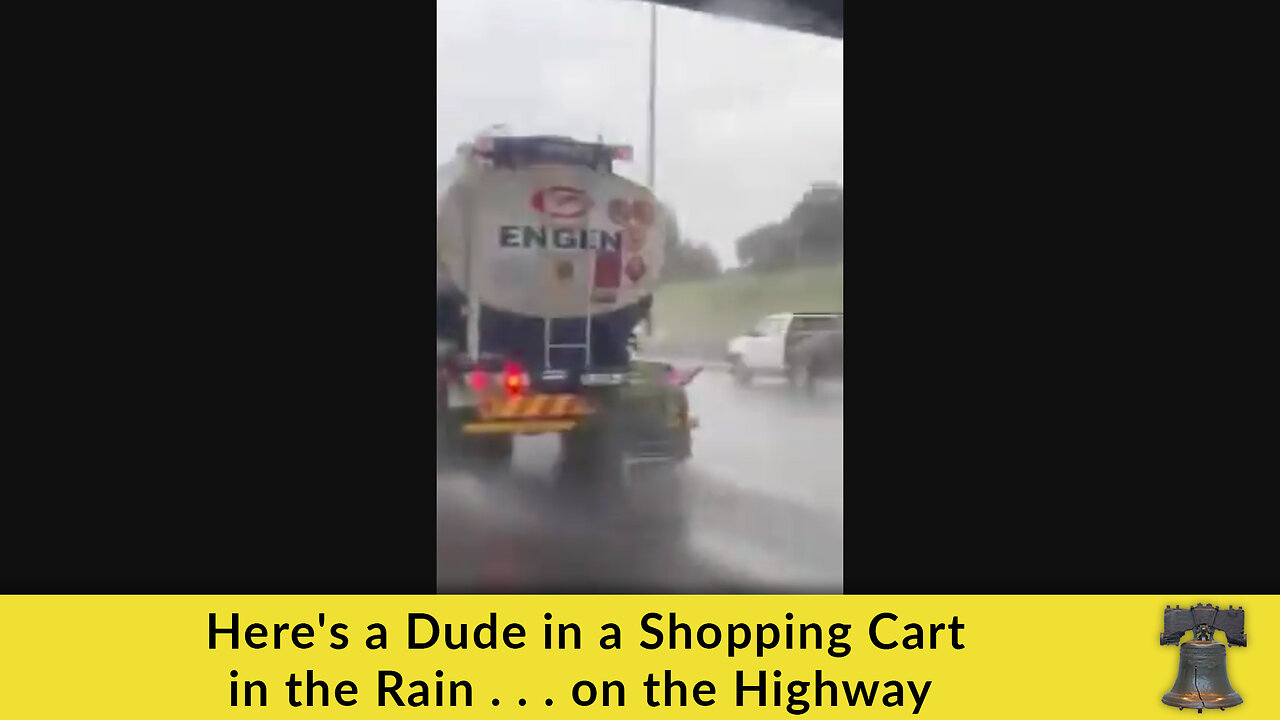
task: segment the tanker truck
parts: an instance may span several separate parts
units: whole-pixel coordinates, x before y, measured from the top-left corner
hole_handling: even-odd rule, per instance
[[[615,173],[614,162],[630,158],[630,148],[558,137],[481,137],[460,146],[454,159],[437,169],[437,457],[484,464],[490,472],[510,464],[517,436],[555,433],[561,437],[560,476],[607,484],[628,480],[636,464],[677,464],[691,456],[693,427],[685,386],[699,370],[681,372],[666,364],[633,358],[638,326],[652,330],[652,297],[663,267],[663,253],[672,225],[668,211],[647,188]]]

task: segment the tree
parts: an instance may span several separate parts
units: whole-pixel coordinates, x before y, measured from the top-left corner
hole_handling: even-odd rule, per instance
[[[736,246],[739,263],[749,271],[766,271],[783,269],[799,265],[813,265],[842,261],[844,240],[843,215],[843,187],[832,183],[815,183],[784,220],[757,228],[738,240]]]
[[[709,245],[683,240],[668,251],[665,261],[667,269],[664,274],[667,279],[672,281],[705,279],[718,276],[722,270],[719,259]]]
[[[739,263],[753,271],[768,271],[788,268],[795,265],[797,257],[797,242],[792,228],[785,223],[773,223],[753,230],[738,240],[736,246]]]
[[[681,237],[678,223],[674,215],[668,209],[667,218],[663,280],[668,281],[697,280],[718,276],[722,269],[720,263],[714,252],[708,245],[693,242]]]
[[[792,211],[787,221],[794,230],[798,240],[797,250],[801,264],[810,265],[835,261],[843,259],[844,230],[843,223],[843,188],[837,185],[816,183]]]

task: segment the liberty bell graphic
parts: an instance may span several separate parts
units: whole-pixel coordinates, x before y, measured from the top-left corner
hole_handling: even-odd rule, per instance
[[[1191,632],[1193,637],[1180,645],[1180,658],[1178,672],[1172,688],[1162,699],[1163,703],[1181,709],[1195,708],[1200,713],[1206,708],[1223,710],[1241,704],[1243,700],[1230,684],[1225,665],[1227,645],[1213,640],[1214,631],[1223,631],[1229,646],[1246,646],[1243,608],[1230,607],[1226,610],[1207,604],[1200,604],[1186,609],[1165,607],[1164,615],[1164,631],[1160,637],[1160,645],[1173,645],[1178,643],[1184,633]]]

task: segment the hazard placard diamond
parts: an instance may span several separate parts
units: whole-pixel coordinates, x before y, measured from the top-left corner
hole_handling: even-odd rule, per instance
[[[625,267],[625,271],[628,278],[634,283],[638,282],[645,274],[647,270],[646,264],[641,256],[635,255],[628,260]]]

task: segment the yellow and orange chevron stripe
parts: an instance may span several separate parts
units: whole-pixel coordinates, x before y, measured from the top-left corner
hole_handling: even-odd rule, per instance
[[[591,413],[592,409],[583,397],[571,394],[536,394],[510,397],[491,398],[480,404],[478,411],[481,418],[487,420],[542,419],[553,419],[584,416]]]

